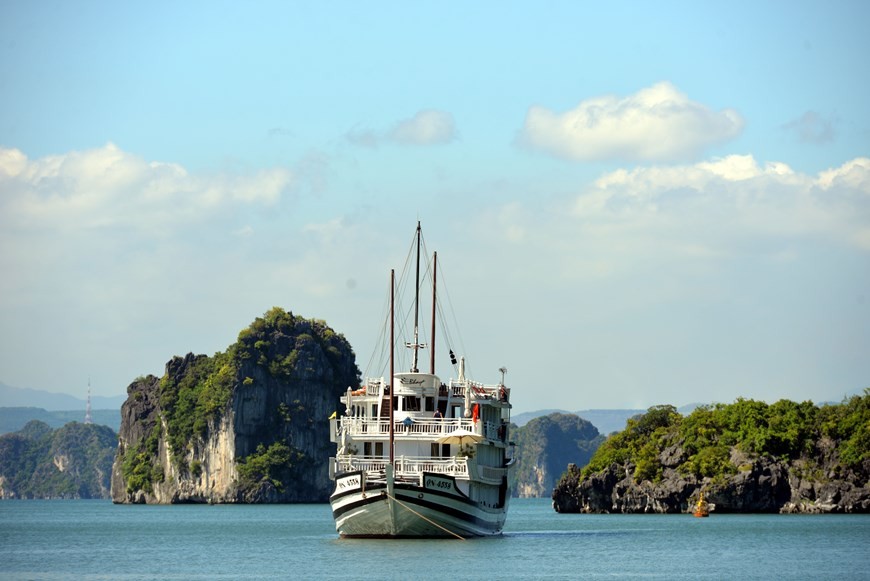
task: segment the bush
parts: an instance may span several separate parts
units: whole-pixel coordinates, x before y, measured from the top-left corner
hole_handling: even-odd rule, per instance
[[[295,464],[304,458],[304,454],[282,442],[274,442],[267,448],[262,444],[258,445],[256,452],[240,460],[237,467],[241,479],[245,484],[254,485],[264,482],[271,482],[280,493],[284,488],[284,480]]]

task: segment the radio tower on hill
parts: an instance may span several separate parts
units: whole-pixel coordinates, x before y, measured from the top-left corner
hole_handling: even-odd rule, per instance
[[[86,416],[85,414],[84,424],[92,424],[91,407],[91,394],[90,377],[88,380],[88,392],[86,410]]]

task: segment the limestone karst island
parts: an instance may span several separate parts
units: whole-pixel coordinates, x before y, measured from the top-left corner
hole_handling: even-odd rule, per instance
[[[305,319],[275,307],[240,333],[237,342],[221,353],[173,358],[167,363],[164,377],[141,377],[128,387],[128,400],[123,404],[118,450],[112,471],[112,499],[118,503],[239,502],[325,502],[331,489],[326,466],[334,444],[330,443],[328,417],[336,410],[339,396],[350,386],[360,383],[353,351],[343,336],[334,332],[322,321]]]

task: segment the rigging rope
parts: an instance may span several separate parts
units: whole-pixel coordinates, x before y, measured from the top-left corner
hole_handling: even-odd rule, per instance
[[[465,538],[458,534],[444,527],[421,514],[413,509],[409,507],[404,503],[388,493],[385,494],[394,501],[400,506],[408,510],[417,516],[442,530],[455,537],[461,540],[466,540]]]

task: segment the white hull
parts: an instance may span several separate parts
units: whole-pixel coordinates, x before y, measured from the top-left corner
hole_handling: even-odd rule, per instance
[[[400,538],[405,537],[430,538],[464,538],[496,535],[501,533],[507,516],[507,494],[503,507],[486,507],[472,501],[460,493],[443,492],[405,483],[396,483],[392,488],[392,495],[386,482],[367,484],[364,490],[334,493],[330,499],[337,530],[342,537]]]

